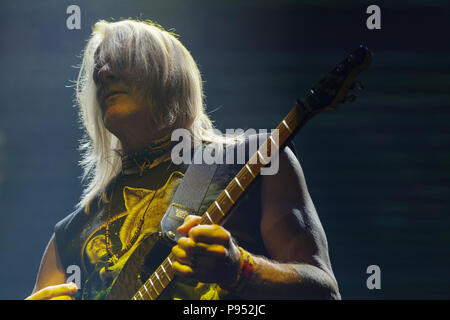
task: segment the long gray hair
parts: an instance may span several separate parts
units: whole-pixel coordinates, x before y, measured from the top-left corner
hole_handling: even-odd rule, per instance
[[[223,142],[225,138],[216,132],[205,110],[201,75],[194,60],[189,52],[174,35],[151,21],[140,21],[127,19],[116,22],[99,21],[94,25],[92,34],[84,50],[82,62],[76,84],[76,101],[79,108],[79,116],[86,133],[80,144],[82,155],[81,165],[83,169],[82,180],[85,186],[77,208],[84,208],[87,213],[90,202],[98,195],[102,193],[110,182],[121,170],[121,158],[117,151],[122,149],[120,141],[105,128],[96,95],[97,87],[93,77],[97,59],[127,70],[137,75],[136,80],[146,86],[149,99],[158,103],[152,103],[152,115],[161,128],[175,127],[189,129],[193,139],[212,142]]]

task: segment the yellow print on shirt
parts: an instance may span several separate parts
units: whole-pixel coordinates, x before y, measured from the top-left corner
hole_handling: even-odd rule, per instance
[[[171,175],[164,186],[157,190],[153,190],[142,188],[136,188],[125,186],[122,193],[126,211],[115,215],[121,217],[126,216],[118,234],[123,249],[129,243],[136,232],[142,218],[144,217],[143,225],[137,240],[131,248],[118,259],[114,257],[110,261],[114,263],[109,267],[106,273],[104,267],[99,270],[100,278],[104,279],[117,276],[129,257],[138,246],[146,235],[156,232],[160,229],[160,223],[175,192],[182,179],[183,174],[175,170]],[[95,264],[104,261],[108,254],[106,248],[106,238],[104,233],[95,236],[88,241],[85,247],[85,251],[90,263]]]

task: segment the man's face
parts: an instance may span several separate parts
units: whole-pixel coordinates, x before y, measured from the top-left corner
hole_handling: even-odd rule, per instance
[[[150,108],[144,94],[143,90],[139,90],[137,86],[130,81],[126,81],[125,77],[119,71],[113,70],[108,63],[99,64],[97,59],[95,67],[93,77],[97,87],[97,99],[100,106],[105,127],[116,136],[122,132],[133,127],[140,126],[144,129],[149,126],[150,114]]]

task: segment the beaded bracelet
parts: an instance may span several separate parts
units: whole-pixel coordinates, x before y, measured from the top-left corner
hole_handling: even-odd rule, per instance
[[[234,293],[241,293],[252,276],[255,263],[251,255],[241,247],[238,247],[241,253],[241,262],[237,278],[230,286],[226,286],[225,289]]]

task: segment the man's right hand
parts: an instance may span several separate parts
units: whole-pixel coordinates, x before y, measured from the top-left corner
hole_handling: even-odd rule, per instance
[[[46,287],[34,293],[24,300],[75,300],[71,295],[75,294],[78,290],[77,286],[73,283],[66,283],[64,284]]]

